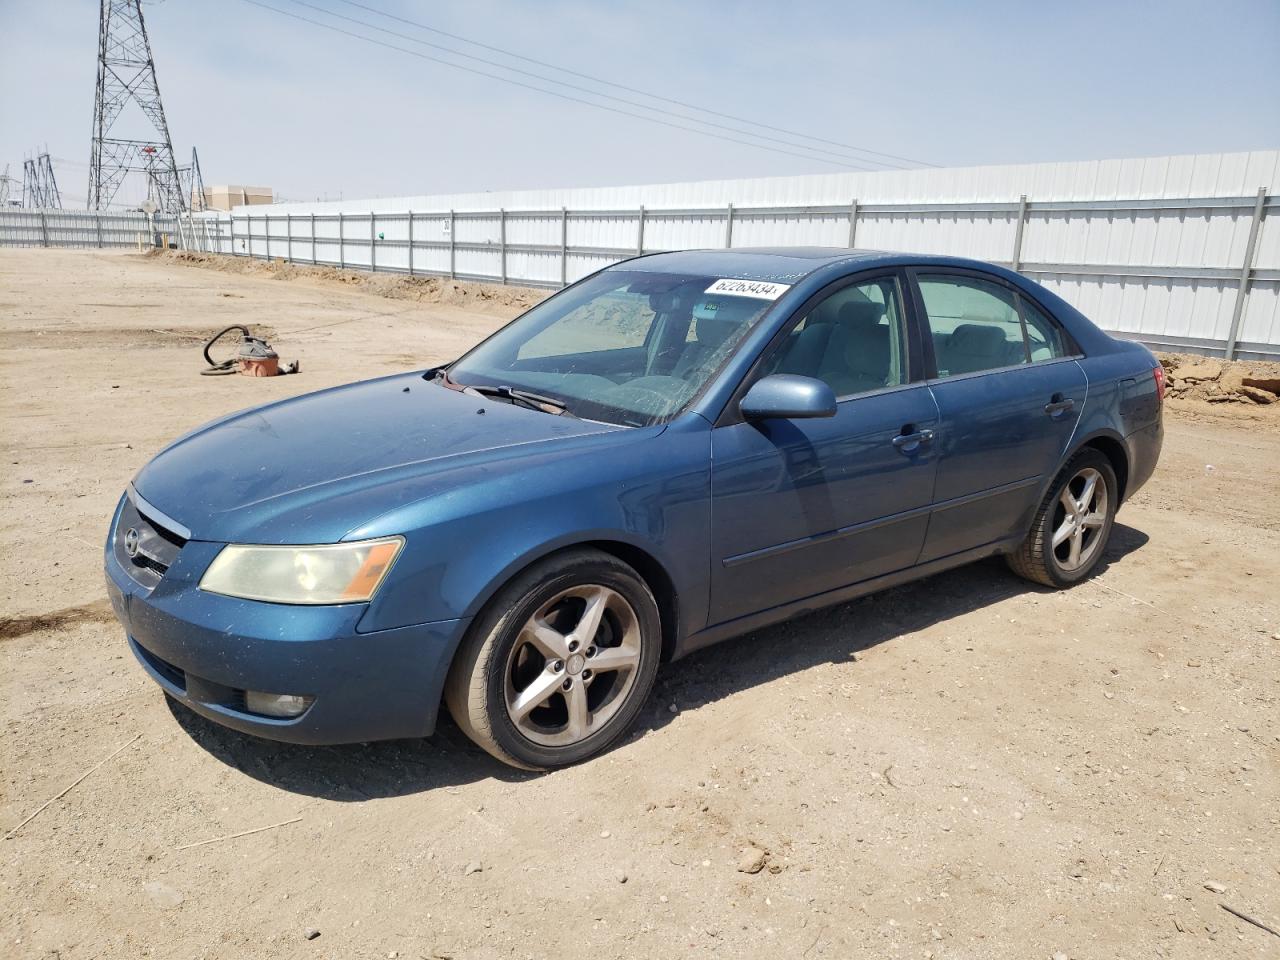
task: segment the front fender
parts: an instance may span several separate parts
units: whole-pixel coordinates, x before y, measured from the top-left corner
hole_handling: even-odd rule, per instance
[[[710,425],[700,417],[689,413],[656,435],[637,436],[634,443],[552,458],[513,462],[509,471],[481,470],[456,489],[382,517],[348,535],[351,540],[400,532],[407,545],[359,625],[360,632],[389,629],[395,626],[473,617],[513,575],[539,559],[562,548],[593,541],[614,541],[644,552],[660,564],[676,590],[685,631],[703,627],[707,617],[710,520]]]

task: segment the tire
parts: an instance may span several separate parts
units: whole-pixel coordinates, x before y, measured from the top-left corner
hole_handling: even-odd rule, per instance
[[[629,566],[609,554],[593,549],[574,549],[550,556],[520,573],[498,592],[476,619],[454,658],[445,686],[445,702],[456,723],[471,740],[502,762],[528,770],[545,770],[576,764],[608,748],[631,727],[653,686],[663,645],[657,601],[643,579]]]
[[[1022,578],[1056,589],[1068,587],[1088,577],[1103,556],[1111,532],[1118,503],[1118,485],[1113,467],[1105,455],[1093,448],[1085,448],[1073,456],[1058,474],[1038,508],[1028,534],[1017,550],[1006,557],[1009,567]],[[1083,510],[1079,510],[1084,488],[1091,478],[1093,482],[1091,498]],[[1083,522],[1075,522],[1065,504],[1068,498],[1076,505],[1075,517],[1084,517]],[[1057,545],[1053,543],[1055,532],[1070,531],[1071,535]],[[1077,531],[1080,535],[1079,547],[1073,547]],[[1078,549],[1076,562],[1072,562],[1073,549]]]

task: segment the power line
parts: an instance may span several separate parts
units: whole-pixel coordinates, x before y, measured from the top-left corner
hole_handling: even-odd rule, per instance
[[[539,60],[508,50],[464,37],[429,25],[392,14],[353,0],[337,0],[350,6],[356,7],[392,20],[513,58],[653,99],[738,122],[845,149],[928,167],[937,167],[937,164],[847,144],[767,124],[667,97]]]
[[[305,0],[290,0],[296,5],[305,7],[331,17],[404,40],[442,51],[455,56],[604,99],[698,124],[819,154],[824,154],[853,165],[872,163],[887,167],[902,169],[900,164],[849,155],[821,147],[817,147],[708,120],[606,93],[576,84],[462,52],[447,46],[418,38],[356,18],[346,16]],[[561,69],[547,65],[552,70]]]
[[[372,44],[470,73],[588,106],[641,120],[674,128],[733,143],[848,169],[852,164],[838,162],[809,154],[804,154],[739,139],[616,108],[466,66],[369,37],[268,5],[258,0],[242,0],[247,3],[293,19]]]

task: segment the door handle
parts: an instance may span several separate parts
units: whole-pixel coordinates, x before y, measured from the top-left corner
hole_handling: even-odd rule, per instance
[[[919,445],[933,440],[935,435],[932,428],[909,433],[904,433],[894,437],[892,441],[894,446],[905,452],[909,452]]]
[[[1051,398],[1050,402],[1044,406],[1044,412],[1051,416],[1056,416],[1061,413],[1069,411],[1074,407],[1074,399],[1070,398],[1066,398],[1060,393],[1055,393]]]

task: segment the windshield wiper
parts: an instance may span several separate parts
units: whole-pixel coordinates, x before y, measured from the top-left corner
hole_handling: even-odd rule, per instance
[[[505,385],[465,385],[463,389],[474,391],[482,395],[495,397],[548,413],[580,419],[570,411],[564,401],[551,397]]]

